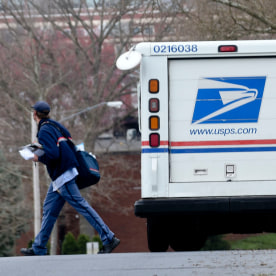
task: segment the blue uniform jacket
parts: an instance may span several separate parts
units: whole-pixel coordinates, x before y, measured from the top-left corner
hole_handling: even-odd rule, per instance
[[[38,131],[37,138],[38,136],[38,141],[43,147],[45,154],[39,157],[40,162],[46,165],[48,173],[53,181],[62,174],[69,169],[74,167],[78,167],[78,163],[75,155],[73,145],[70,143],[68,143],[66,137],[63,137],[62,133],[54,126],[46,122],[51,121],[58,126],[64,133],[67,137],[71,138],[69,131],[63,126],[59,123],[51,119],[42,119],[39,123],[38,127]]]

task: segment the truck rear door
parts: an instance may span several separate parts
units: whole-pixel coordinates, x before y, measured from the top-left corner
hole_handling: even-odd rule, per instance
[[[186,196],[208,196],[259,195],[276,194],[276,76],[276,57],[241,57],[237,58],[210,58],[168,59],[169,73],[169,158],[170,162],[169,167],[170,182],[169,195],[173,197]]]

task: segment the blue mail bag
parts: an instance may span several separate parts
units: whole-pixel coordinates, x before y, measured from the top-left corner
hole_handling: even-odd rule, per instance
[[[100,179],[99,165],[95,157],[91,154],[85,151],[77,151],[76,152],[74,143],[69,139],[58,125],[50,121],[46,121],[48,122],[44,122],[44,124],[47,123],[58,129],[61,134],[65,137],[66,137],[68,142],[71,146],[72,150],[74,150],[79,165],[77,168],[79,174],[76,179],[76,183],[79,189],[82,189],[98,183]]]
[[[82,189],[98,183],[100,179],[99,165],[95,157],[91,154],[85,151],[76,151],[76,157],[80,166],[77,167],[79,174],[77,177],[76,182],[80,190],[81,189]]]

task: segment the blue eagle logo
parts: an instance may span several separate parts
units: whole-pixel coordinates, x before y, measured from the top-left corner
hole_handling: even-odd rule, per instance
[[[261,104],[266,80],[266,76],[259,76],[255,77],[232,77],[210,78],[203,78],[199,80],[197,96],[192,120],[192,124],[231,123],[253,123],[258,121]]]

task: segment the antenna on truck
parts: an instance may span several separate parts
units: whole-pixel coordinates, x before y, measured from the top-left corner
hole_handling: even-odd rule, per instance
[[[138,65],[140,63],[142,56],[140,52],[135,51],[135,46],[132,46],[130,50],[123,54],[119,56],[119,57],[116,62],[116,65],[119,70],[128,70],[132,69]]]

